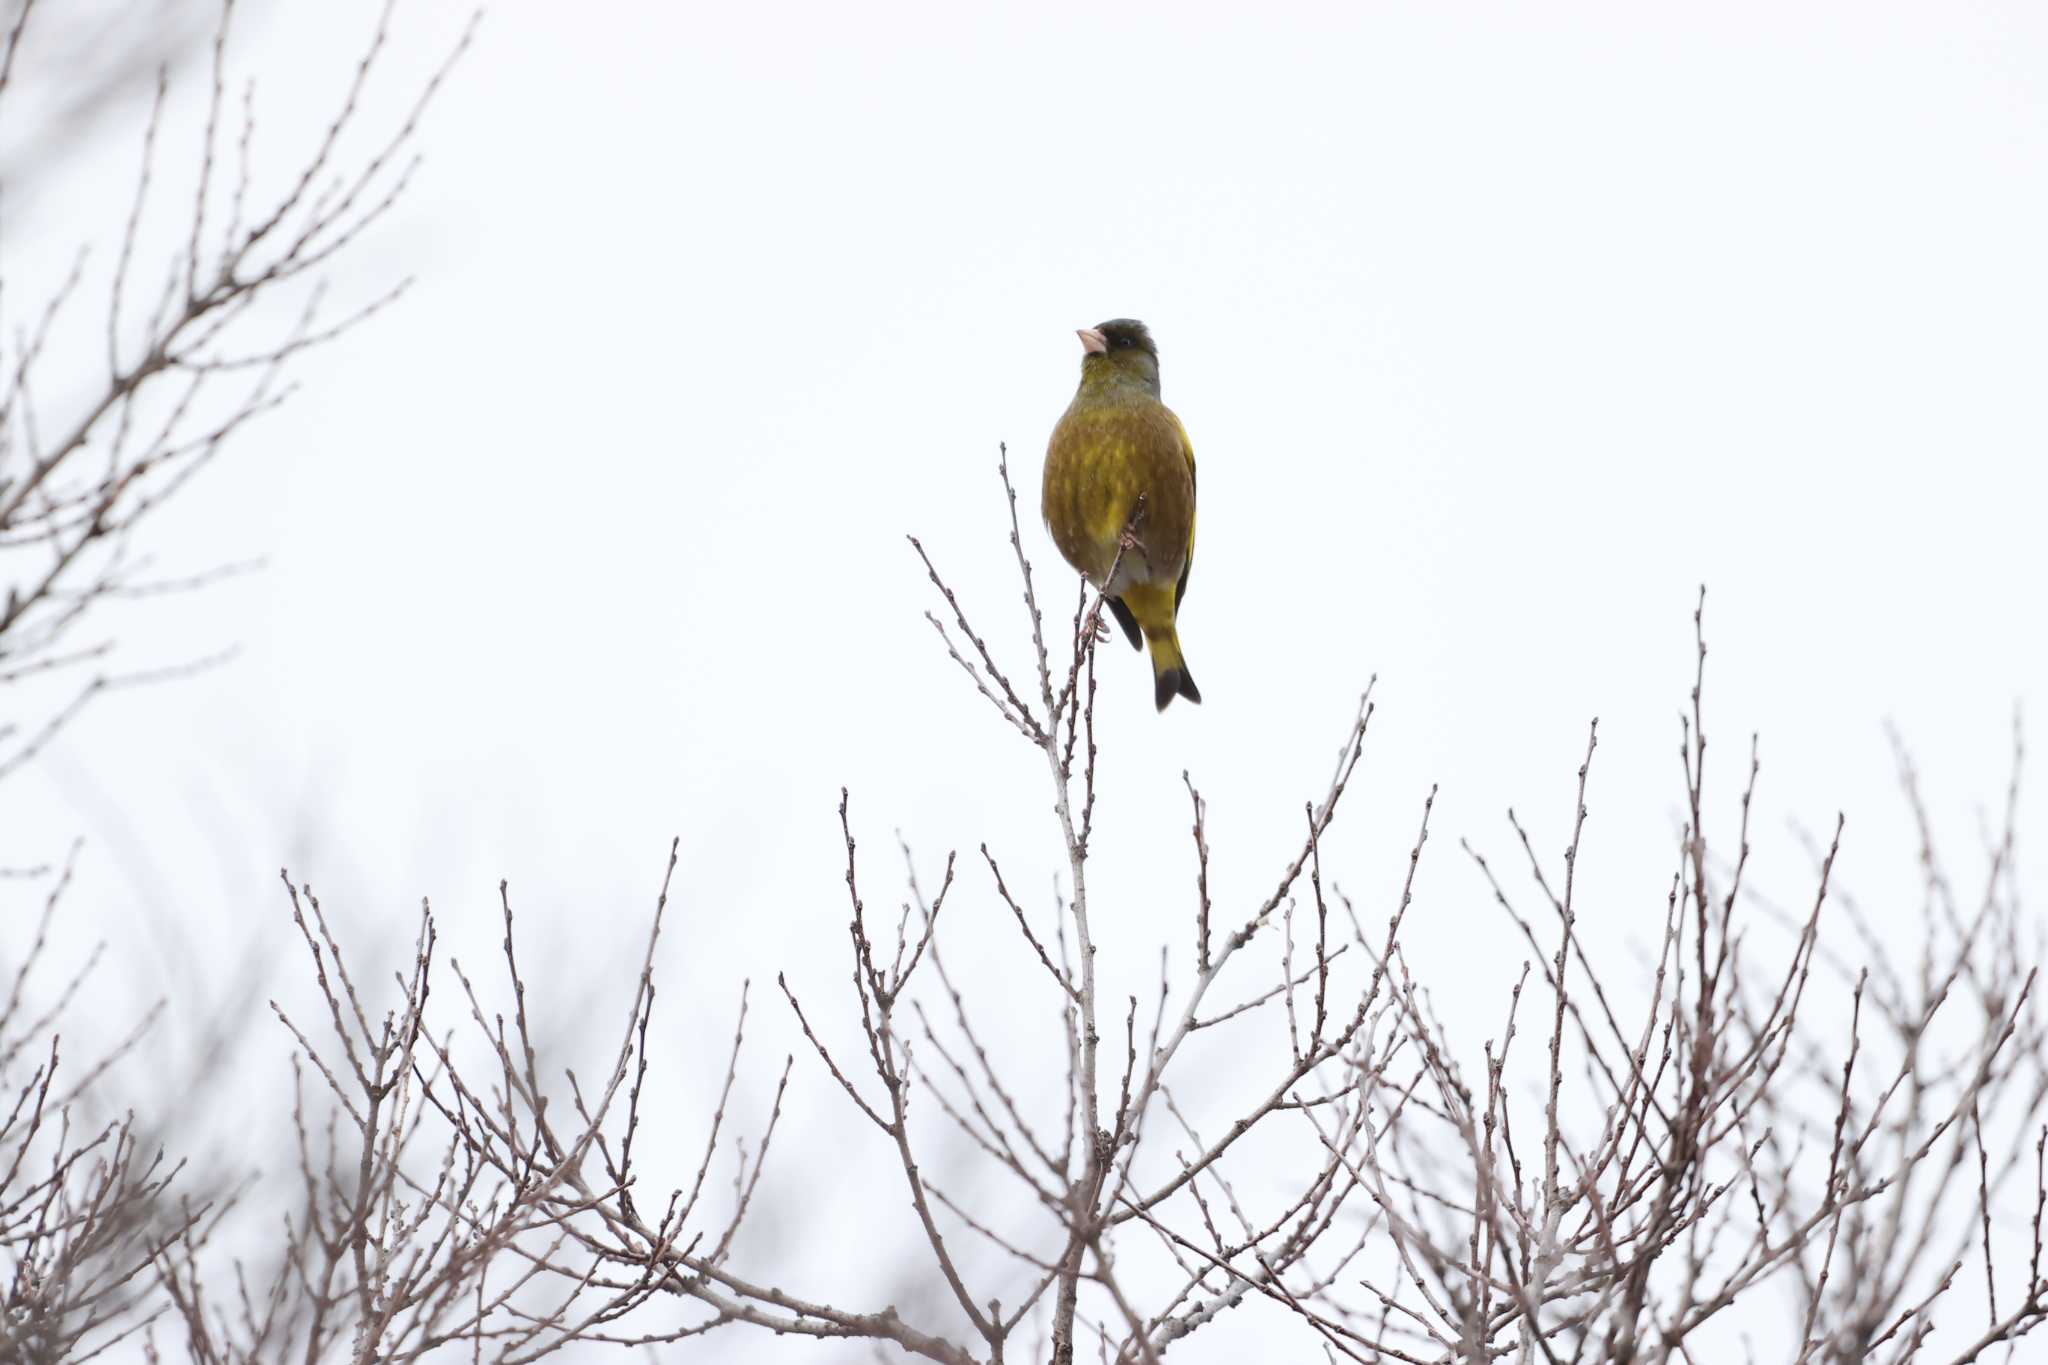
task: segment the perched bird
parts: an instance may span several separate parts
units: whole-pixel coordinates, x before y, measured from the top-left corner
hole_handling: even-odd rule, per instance
[[[1078,332],[1084,349],[1081,379],[1074,398],[1052,433],[1044,469],[1041,512],[1061,555],[1099,590],[1134,648],[1145,642],[1152,660],[1157,708],[1163,710],[1175,696],[1201,701],[1175,633],[1177,611],[1187,592],[1195,526],[1196,480],[1193,450],[1181,421],[1161,401],[1157,350],[1147,327],[1134,319],[1116,319]]]

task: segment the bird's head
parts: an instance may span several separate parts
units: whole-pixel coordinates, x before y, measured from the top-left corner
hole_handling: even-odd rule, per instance
[[[1097,378],[1110,382],[1137,382],[1147,386],[1156,396],[1159,386],[1158,356],[1155,344],[1144,323],[1120,317],[1077,332],[1084,349],[1084,383]]]

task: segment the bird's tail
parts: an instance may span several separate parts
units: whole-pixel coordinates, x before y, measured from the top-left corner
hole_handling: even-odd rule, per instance
[[[1147,634],[1147,640],[1155,678],[1155,704],[1162,711],[1177,695],[1199,704],[1201,695],[1187,667],[1174,629],[1170,626],[1162,635]]]
[[[1147,645],[1155,677],[1155,704],[1162,711],[1178,695],[1198,704],[1202,697],[1189,671],[1178,640],[1174,616],[1174,591],[1171,585],[1157,587],[1135,586],[1124,594],[1124,601],[1140,627]]]

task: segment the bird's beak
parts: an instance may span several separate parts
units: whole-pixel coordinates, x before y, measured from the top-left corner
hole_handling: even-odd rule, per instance
[[[1107,339],[1099,329],[1087,328],[1076,331],[1087,354],[1106,354],[1108,347]]]

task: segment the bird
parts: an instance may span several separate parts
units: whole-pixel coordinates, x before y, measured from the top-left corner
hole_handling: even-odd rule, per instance
[[[1146,325],[1136,319],[1118,318],[1076,331],[1083,348],[1081,377],[1075,395],[1050,436],[1043,474],[1042,515],[1062,557],[1099,590],[1132,646],[1150,650],[1156,708],[1163,711],[1175,697],[1201,702],[1176,633],[1177,613],[1187,594],[1196,523],[1196,467],[1191,443],[1180,419],[1161,401],[1158,350]]]

